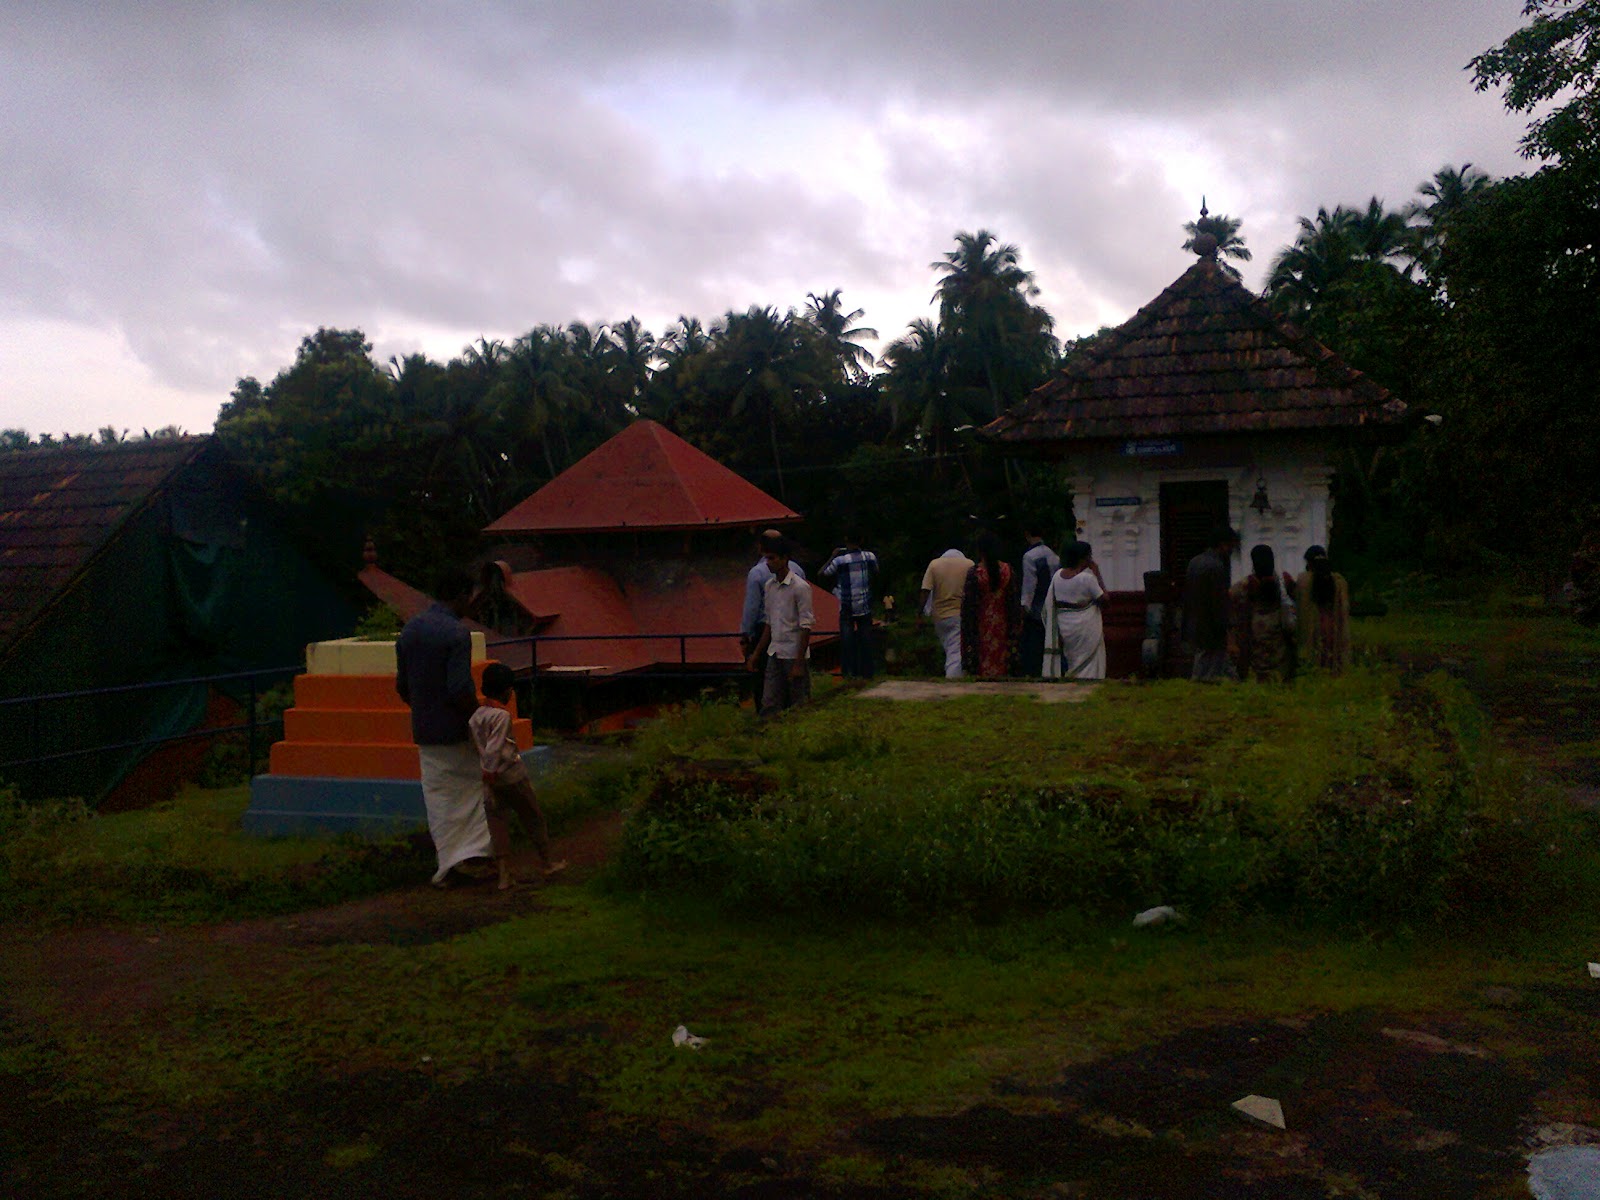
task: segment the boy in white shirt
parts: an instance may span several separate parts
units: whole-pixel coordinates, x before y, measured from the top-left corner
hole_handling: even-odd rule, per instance
[[[565,861],[551,862],[546,823],[536,801],[534,790],[525,765],[511,735],[512,720],[508,705],[514,685],[514,673],[502,663],[489,663],[484,670],[482,680],[484,702],[469,720],[469,729],[480,758],[485,788],[485,813],[499,876],[498,889],[505,890],[517,883],[510,872],[510,835],[506,809],[515,812],[534,843],[543,865],[542,874],[547,877],[565,869]]]

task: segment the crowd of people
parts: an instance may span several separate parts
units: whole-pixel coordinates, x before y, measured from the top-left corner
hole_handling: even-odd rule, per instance
[[[1089,543],[1073,541],[1057,556],[1036,524],[1023,529],[1027,545],[1017,568],[1003,557],[998,537],[986,532],[976,539],[973,558],[954,546],[933,558],[924,569],[918,596],[918,623],[931,623],[946,677],[1104,679],[1108,666],[1103,616],[1109,593]],[[1272,548],[1260,544],[1250,552],[1250,574],[1234,583],[1232,563],[1240,548],[1237,533],[1220,526],[1188,566],[1182,597],[1182,639],[1192,656],[1195,681],[1292,679],[1302,662],[1337,673],[1349,660],[1349,593],[1344,578],[1333,571],[1324,547],[1311,547],[1301,576],[1278,575]],[[761,536],[761,556],[747,577],[740,643],[749,670],[759,676],[758,704],[766,716],[803,701],[809,694],[808,654],[814,615],[803,569],[793,559],[794,547],[775,529]],[[873,613],[878,600],[880,563],[853,533],[831,552],[818,575],[840,601],[841,674],[846,678],[869,678],[874,674]]]
[[[1193,650],[1192,680],[1212,683],[1226,679],[1292,680],[1303,665],[1334,674],[1344,671],[1351,661],[1349,588],[1343,576],[1334,571],[1325,547],[1313,546],[1305,552],[1305,570],[1297,577],[1278,572],[1273,549],[1263,544],[1251,548],[1249,574],[1237,583],[1231,582],[1232,560],[1241,547],[1238,532],[1221,525],[1210,532],[1207,547],[1188,563],[1183,594],[1183,638]]]
[[[498,663],[485,667],[482,698],[472,680],[470,636],[462,620],[473,602],[474,581],[464,573],[443,582],[440,601],[407,622],[397,642],[397,691],[410,708],[429,826],[439,857],[435,884],[447,886],[462,863],[492,859],[501,888],[512,886],[508,817],[514,814],[532,839],[544,874],[558,872],[531,782],[511,735],[512,672]],[[955,547],[928,562],[919,589],[917,627],[931,623],[947,677],[1103,679],[1108,669],[1103,614],[1109,594],[1089,544],[1073,540],[1057,555],[1036,525],[1023,528],[1027,545],[1018,569],[1004,559],[997,536],[979,535],[972,558]],[[1192,679],[1205,683],[1226,679],[1289,680],[1305,665],[1337,674],[1349,663],[1349,590],[1320,545],[1310,548],[1298,578],[1278,572],[1272,548],[1260,544],[1250,551],[1250,574],[1234,583],[1231,564],[1241,545],[1236,531],[1220,525],[1187,567],[1182,596],[1182,637],[1193,658]],[[811,589],[790,541],[774,529],[759,535],[760,558],[747,574],[738,640],[761,716],[771,717],[810,698],[810,645],[816,620]],[[846,679],[870,679],[876,671],[873,624],[882,578],[878,557],[850,532],[817,573],[839,601],[840,666]]]

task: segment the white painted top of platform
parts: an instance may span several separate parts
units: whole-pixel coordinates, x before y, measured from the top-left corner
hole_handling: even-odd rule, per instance
[[[1099,684],[1060,682],[1044,682],[1036,680],[947,680],[886,680],[856,694],[859,699],[910,701],[932,701],[974,696],[1029,696],[1048,703],[1075,703],[1084,701],[1097,690]]]
[[[393,675],[397,668],[394,640],[373,640],[351,637],[308,644],[306,651],[306,668],[308,673],[324,675]],[[476,663],[487,659],[486,637],[483,631],[471,631],[471,661]]]

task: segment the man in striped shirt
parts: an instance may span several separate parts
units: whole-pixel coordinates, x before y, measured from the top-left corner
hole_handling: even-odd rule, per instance
[[[845,546],[834,550],[830,559],[820,572],[821,580],[834,582],[833,592],[840,605],[841,670],[843,677],[870,678],[874,673],[874,659],[872,643],[872,607],[880,567],[876,555],[861,548],[859,536],[853,532],[846,535]]]

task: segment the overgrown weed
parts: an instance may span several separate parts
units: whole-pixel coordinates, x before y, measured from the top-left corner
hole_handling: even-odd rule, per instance
[[[641,754],[655,787],[630,817],[615,874],[625,887],[694,891],[729,910],[891,917],[964,912],[982,918],[1017,910],[1130,910],[1167,902],[1194,912],[1274,912],[1308,921],[1391,928],[1495,910],[1494,893],[1513,888],[1522,903],[1549,903],[1564,889],[1551,860],[1585,861],[1581,835],[1547,797],[1502,774],[1482,714],[1461,685],[1443,675],[1404,680],[1394,669],[1361,669],[1339,679],[1311,674],[1293,688],[1238,686],[1198,689],[1177,680],[1148,686],[1109,685],[1083,705],[1046,705],[1026,699],[976,697],[927,705],[845,700],[760,726],[744,711],[704,707],[654,731]],[[743,764],[743,776],[708,777],[675,766],[683,759]]]

